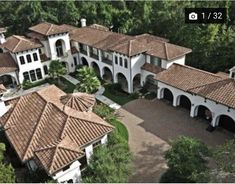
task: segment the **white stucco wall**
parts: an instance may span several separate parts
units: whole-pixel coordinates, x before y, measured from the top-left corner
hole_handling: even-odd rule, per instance
[[[19,68],[19,82],[22,83],[24,79],[23,74],[25,72],[29,72],[31,70],[35,70],[39,68],[41,69],[42,75],[42,79],[44,79],[44,74],[43,70],[42,65],[39,54],[39,50],[38,49],[34,49],[32,50],[25,51],[23,52],[19,52],[19,53],[14,56],[16,56],[16,60],[18,64]],[[30,63],[27,62],[26,54],[27,55],[29,54],[31,57],[32,62]],[[23,56],[25,61],[25,64],[21,65],[20,62],[20,56]],[[34,53],[36,53],[38,57],[38,61],[34,61],[33,54]],[[39,81],[37,80],[33,82]]]
[[[199,105],[202,105],[208,108],[212,113],[212,120],[211,125],[215,127],[216,126],[218,126],[219,118],[220,115],[226,115],[230,117],[235,120],[235,110],[231,108],[230,109],[228,112],[228,107],[222,104],[220,104],[208,99],[204,100],[206,99],[204,97],[189,93],[179,89],[173,87],[158,81],[158,99],[164,98],[163,97],[163,91],[162,89],[166,88],[170,90],[173,94],[173,106],[178,106],[179,104],[179,98],[182,94],[183,95],[189,98],[191,102],[191,106],[190,115],[191,117],[195,117],[197,113],[197,109]]]
[[[57,173],[53,176],[52,176],[54,180],[56,180],[58,182],[64,182],[69,180],[72,179],[74,183],[77,183],[81,181],[81,176],[80,165],[81,165],[79,161],[77,161],[73,162],[70,166],[69,169],[68,169],[64,171],[62,170]]]
[[[162,58],[162,68],[166,69],[170,67],[173,63],[182,64],[180,65],[185,65],[185,56],[182,56],[182,57],[169,61],[163,60]]]
[[[93,153],[93,145],[91,144],[85,147],[85,152],[87,160],[88,165],[89,164],[91,157],[91,156]]]

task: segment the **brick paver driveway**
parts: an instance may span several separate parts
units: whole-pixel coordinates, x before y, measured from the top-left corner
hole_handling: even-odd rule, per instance
[[[143,99],[138,99],[125,105],[119,110],[120,118],[126,126],[129,132],[129,140],[130,148],[134,155],[134,173],[129,182],[159,182],[160,177],[165,171],[167,167],[163,156],[165,151],[169,148],[169,140],[175,138],[180,135],[184,135],[198,138],[202,140],[210,146],[215,146],[223,143],[228,139],[232,139],[232,134],[227,132],[223,129],[217,130],[211,133],[205,130],[209,124],[205,121],[197,118],[191,118],[188,111],[185,109],[173,107],[167,102],[159,100],[155,100],[151,101]]]

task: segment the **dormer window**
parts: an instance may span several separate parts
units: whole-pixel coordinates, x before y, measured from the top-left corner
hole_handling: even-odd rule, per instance
[[[235,79],[235,72],[232,72],[231,78]]]

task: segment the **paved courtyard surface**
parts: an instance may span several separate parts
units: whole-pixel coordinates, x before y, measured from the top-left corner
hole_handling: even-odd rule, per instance
[[[232,134],[222,129],[218,129],[211,133],[205,130],[209,124],[205,121],[197,118],[191,118],[188,111],[185,109],[173,107],[167,102],[159,100],[155,100],[151,101],[143,99],[137,99],[125,105],[120,109],[118,111],[120,118],[126,126],[129,132],[129,144],[134,156],[134,171],[133,175],[130,179],[130,182],[159,182],[160,177],[165,171],[167,167],[164,158],[164,153],[169,147],[169,141],[180,135],[184,135],[194,137],[200,139],[210,146],[214,147],[215,146],[224,143],[227,139],[231,139],[233,138]]]

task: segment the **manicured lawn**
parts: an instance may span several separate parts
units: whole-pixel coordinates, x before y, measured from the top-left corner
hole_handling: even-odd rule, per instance
[[[62,90],[67,93],[73,93],[73,92],[76,87],[76,86],[67,80],[61,77],[60,80],[60,82],[57,81],[59,80],[47,79],[47,82],[51,84],[55,84],[56,86]]]
[[[108,122],[111,124],[114,126],[115,126],[116,130],[117,130],[117,134],[118,134],[122,137],[127,141],[128,141],[128,137],[129,138],[127,129],[121,122],[116,119],[112,119]]]
[[[129,102],[138,98],[138,94],[134,93],[133,94],[129,94],[125,92],[118,87],[115,87],[116,84],[107,84],[109,85],[104,85],[105,89],[105,91],[103,95],[109,98],[113,101],[119,104],[119,105],[123,105]]]

